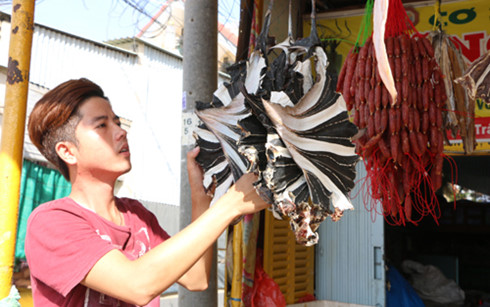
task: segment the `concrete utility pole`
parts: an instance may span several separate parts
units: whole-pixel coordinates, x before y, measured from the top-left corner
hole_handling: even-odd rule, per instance
[[[5,108],[2,126],[2,136],[0,148],[0,300],[8,296],[11,287],[16,239],[21,172],[22,168],[23,147],[26,113],[32,40],[34,24],[34,0],[17,0],[12,3],[12,11],[8,66],[5,100]]]
[[[181,161],[180,220],[180,230],[191,222],[191,212],[192,208],[186,163],[186,154],[193,147],[192,130],[197,126],[198,120],[194,113],[196,101],[210,101],[217,86],[218,67],[217,62],[217,15],[218,9],[217,0],[186,0],[185,5],[185,14],[183,48],[183,97]],[[208,306],[217,306],[217,271],[216,267],[217,257],[215,244],[213,265],[208,290],[201,292],[191,292],[179,286],[179,307]]]

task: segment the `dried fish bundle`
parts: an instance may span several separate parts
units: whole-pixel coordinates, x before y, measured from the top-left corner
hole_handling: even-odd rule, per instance
[[[272,101],[263,100],[266,111],[292,158],[301,169],[308,189],[309,198],[302,201],[294,201],[298,207],[294,214],[289,214],[292,225],[297,224],[296,229],[305,229],[304,223],[308,221],[305,217],[310,216],[311,233],[315,231],[321,221],[330,215],[333,220],[338,220],[344,210],[352,209],[352,205],[345,195],[354,187],[355,165],[358,160],[351,138],[357,133],[357,129],[348,119],[345,103],[340,95],[336,94],[330,77],[326,73],[326,61],[319,59],[317,63],[317,73],[319,78],[313,86],[294,107],[282,107]],[[291,195],[301,195],[302,189],[296,188],[296,185],[291,185]],[[279,197],[280,207],[285,203],[285,199]],[[322,48],[316,48],[319,55],[324,55]]]
[[[265,144],[267,163],[256,186],[273,200],[273,211],[276,216],[288,217],[297,242],[304,245],[315,245],[318,239],[317,228],[324,219],[330,216],[335,221],[340,219],[344,210],[353,209],[352,205],[346,195],[354,186],[355,166],[359,159],[351,139],[357,132],[356,126],[349,121],[346,105],[342,97],[335,92],[335,85],[327,72],[328,63],[325,52],[320,46],[313,18],[311,35],[307,38],[296,42],[290,40],[279,45],[282,52],[272,63],[265,75],[260,91],[255,95],[245,94],[246,100],[251,107],[253,115],[261,120],[267,132],[267,140]],[[287,82],[276,82],[280,71],[289,71]],[[316,79],[313,83],[313,75],[309,67],[310,63],[314,63]]]
[[[204,173],[203,185],[213,198],[212,203],[221,197],[231,186],[237,180],[245,173],[250,172],[259,173],[259,165],[265,165],[265,141],[266,135],[264,127],[257,118],[253,117],[250,108],[245,102],[244,93],[257,93],[260,89],[260,85],[267,66],[267,60],[265,56],[273,0],[271,1],[267,12],[265,16],[263,28],[259,36],[255,50],[251,54],[248,60],[236,63],[228,68],[231,79],[229,83],[223,83],[213,94],[212,102],[196,102],[196,114],[202,122],[194,131],[194,136],[196,143],[201,149],[196,161],[203,167]],[[262,191],[257,190],[265,200],[271,202]],[[251,142],[255,146],[248,146]],[[255,145],[262,143],[262,147]],[[237,149],[240,144],[241,150]],[[214,187],[214,191],[210,190]]]
[[[203,122],[196,131],[197,144],[202,148],[198,159],[205,171],[204,185],[209,188],[213,182],[217,185],[214,199],[220,197],[244,172],[255,172],[259,175],[255,190],[271,205],[275,218],[288,217],[297,242],[304,245],[312,245],[318,242],[317,228],[326,217],[339,220],[344,210],[353,208],[346,194],[354,187],[355,166],[359,158],[355,152],[355,146],[350,139],[358,132],[356,126],[349,121],[346,105],[342,97],[335,92],[335,85],[327,72],[328,60],[317,36],[313,2],[312,25],[310,36],[295,42],[291,35],[282,43],[267,49],[267,38],[270,21],[271,0],[262,31],[257,41],[256,49],[245,63],[238,63],[232,73],[231,84],[224,84],[215,92],[212,102],[198,104],[196,113]],[[266,56],[272,48],[282,51],[269,66]]]
[[[453,137],[460,135],[463,143],[463,147],[466,153],[470,154],[474,151],[475,145],[474,112],[474,99],[469,99],[468,95],[465,91],[463,86],[454,81],[462,76],[465,69],[465,63],[461,52],[450,39],[445,31],[439,29],[429,33],[428,38],[432,43],[434,50],[434,57],[438,64],[444,77],[443,80],[445,87],[446,100],[444,110],[443,108],[444,129],[450,131]],[[449,144],[446,134],[444,134],[446,144]]]
[[[259,56],[252,56],[250,61],[237,63],[230,68],[231,83],[224,83],[214,92],[212,101],[207,103],[201,102],[196,102],[196,113],[202,122],[194,132],[196,144],[202,149],[196,160],[204,168],[204,179],[203,183],[208,192],[209,192],[214,183],[215,189],[213,196],[213,202],[222,196],[234,182],[240,178],[250,167],[248,159],[238,151],[238,141],[243,134],[237,122],[251,114],[250,109],[244,103],[244,96],[240,91],[240,87],[246,87],[254,92],[258,89],[261,71],[265,66],[265,60]]]

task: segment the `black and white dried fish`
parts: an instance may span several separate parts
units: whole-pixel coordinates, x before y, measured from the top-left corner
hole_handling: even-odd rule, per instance
[[[265,47],[259,46],[252,53],[249,60],[236,63],[229,68],[231,78],[230,83],[223,83],[213,94],[212,102],[196,102],[196,114],[202,122],[194,132],[194,137],[201,150],[196,160],[202,166],[205,173],[203,184],[209,193],[214,184],[213,202],[220,198],[234,182],[250,169],[249,160],[242,154],[238,152],[238,142],[243,133],[238,123],[241,120],[251,115],[250,109],[244,102],[244,98],[240,88],[246,88],[245,92],[256,93],[259,88],[261,77],[266,68],[266,58],[262,55]],[[270,23],[270,9],[263,25],[265,26],[260,36],[267,36]]]
[[[350,140],[357,132],[356,126],[349,121],[346,106],[342,96],[336,93],[331,77],[327,73],[328,61],[316,33],[313,14],[311,35],[307,38],[296,42],[280,43],[282,54],[271,64],[257,95],[245,93],[246,101],[251,107],[253,115],[261,121],[267,132],[265,147],[267,162],[257,185],[259,191],[273,201],[273,211],[276,217],[288,217],[298,243],[305,245],[317,244],[318,238],[317,229],[320,223],[328,216],[337,221],[341,216],[343,211],[353,208],[346,194],[354,187],[355,166],[359,158],[355,153],[355,147]],[[294,67],[306,66],[306,62],[315,64],[315,83],[298,90],[297,85],[309,78],[314,79],[310,70],[294,70]],[[294,74],[287,75],[286,82],[277,82],[278,72],[293,70]],[[293,63],[284,59],[296,59]],[[294,58],[289,55],[295,53]]]
[[[335,85],[327,71],[328,61],[316,31],[313,1],[311,36],[294,42],[290,31],[286,41],[267,49],[267,35],[270,22],[270,6],[266,16],[264,26],[254,51],[247,62],[235,70],[230,84],[217,90],[211,103],[201,103],[196,112],[203,123],[196,132],[198,146],[207,146],[202,152],[209,155],[211,161],[202,166],[206,171],[205,185],[215,182],[227,188],[216,189],[223,193],[244,172],[256,172],[260,176],[255,188],[264,199],[273,204],[272,211],[277,218],[288,217],[298,243],[305,245],[312,245],[318,242],[317,228],[325,218],[339,219],[344,211],[353,208],[347,195],[354,186],[355,168],[358,159],[352,139],[357,132],[356,126],[349,121],[346,105],[341,95],[335,93]],[[271,49],[282,50],[269,66],[266,56]],[[198,161],[205,163],[208,158],[203,155]],[[215,193],[215,198],[221,196]]]

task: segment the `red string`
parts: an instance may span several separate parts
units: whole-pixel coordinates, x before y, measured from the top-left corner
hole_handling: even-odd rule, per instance
[[[403,5],[401,0],[389,0],[389,4],[388,13],[385,32],[385,37],[394,37],[404,33],[407,34],[411,34],[414,32],[418,34],[418,32],[413,24],[409,18]]]

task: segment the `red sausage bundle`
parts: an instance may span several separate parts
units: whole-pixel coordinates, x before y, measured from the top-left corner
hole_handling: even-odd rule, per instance
[[[415,223],[412,217],[412,209],[417,210],[419,218],[431,214],[436,220],[439,213],[435,191],[439,189],[442,183],[443,151],[443,119],[442,108],[446,99],[445,88],[440,68],[434,58],[434,51],[431,44],[424,36],[417,34],[411,37],[404,33],[398,35],[386,37],[385,42],[389,65],[394,78],[397,95],[394,102],[379,75],[372,37],[368,38],[362,47],[351,49],[339,75],[337,89],[343,96],[354,123],[361,132],[355,143],[357,152],[363,159],[370,179],[370,198],[381,201],[384,217],[396,224],[403,224],[407,221]]]

